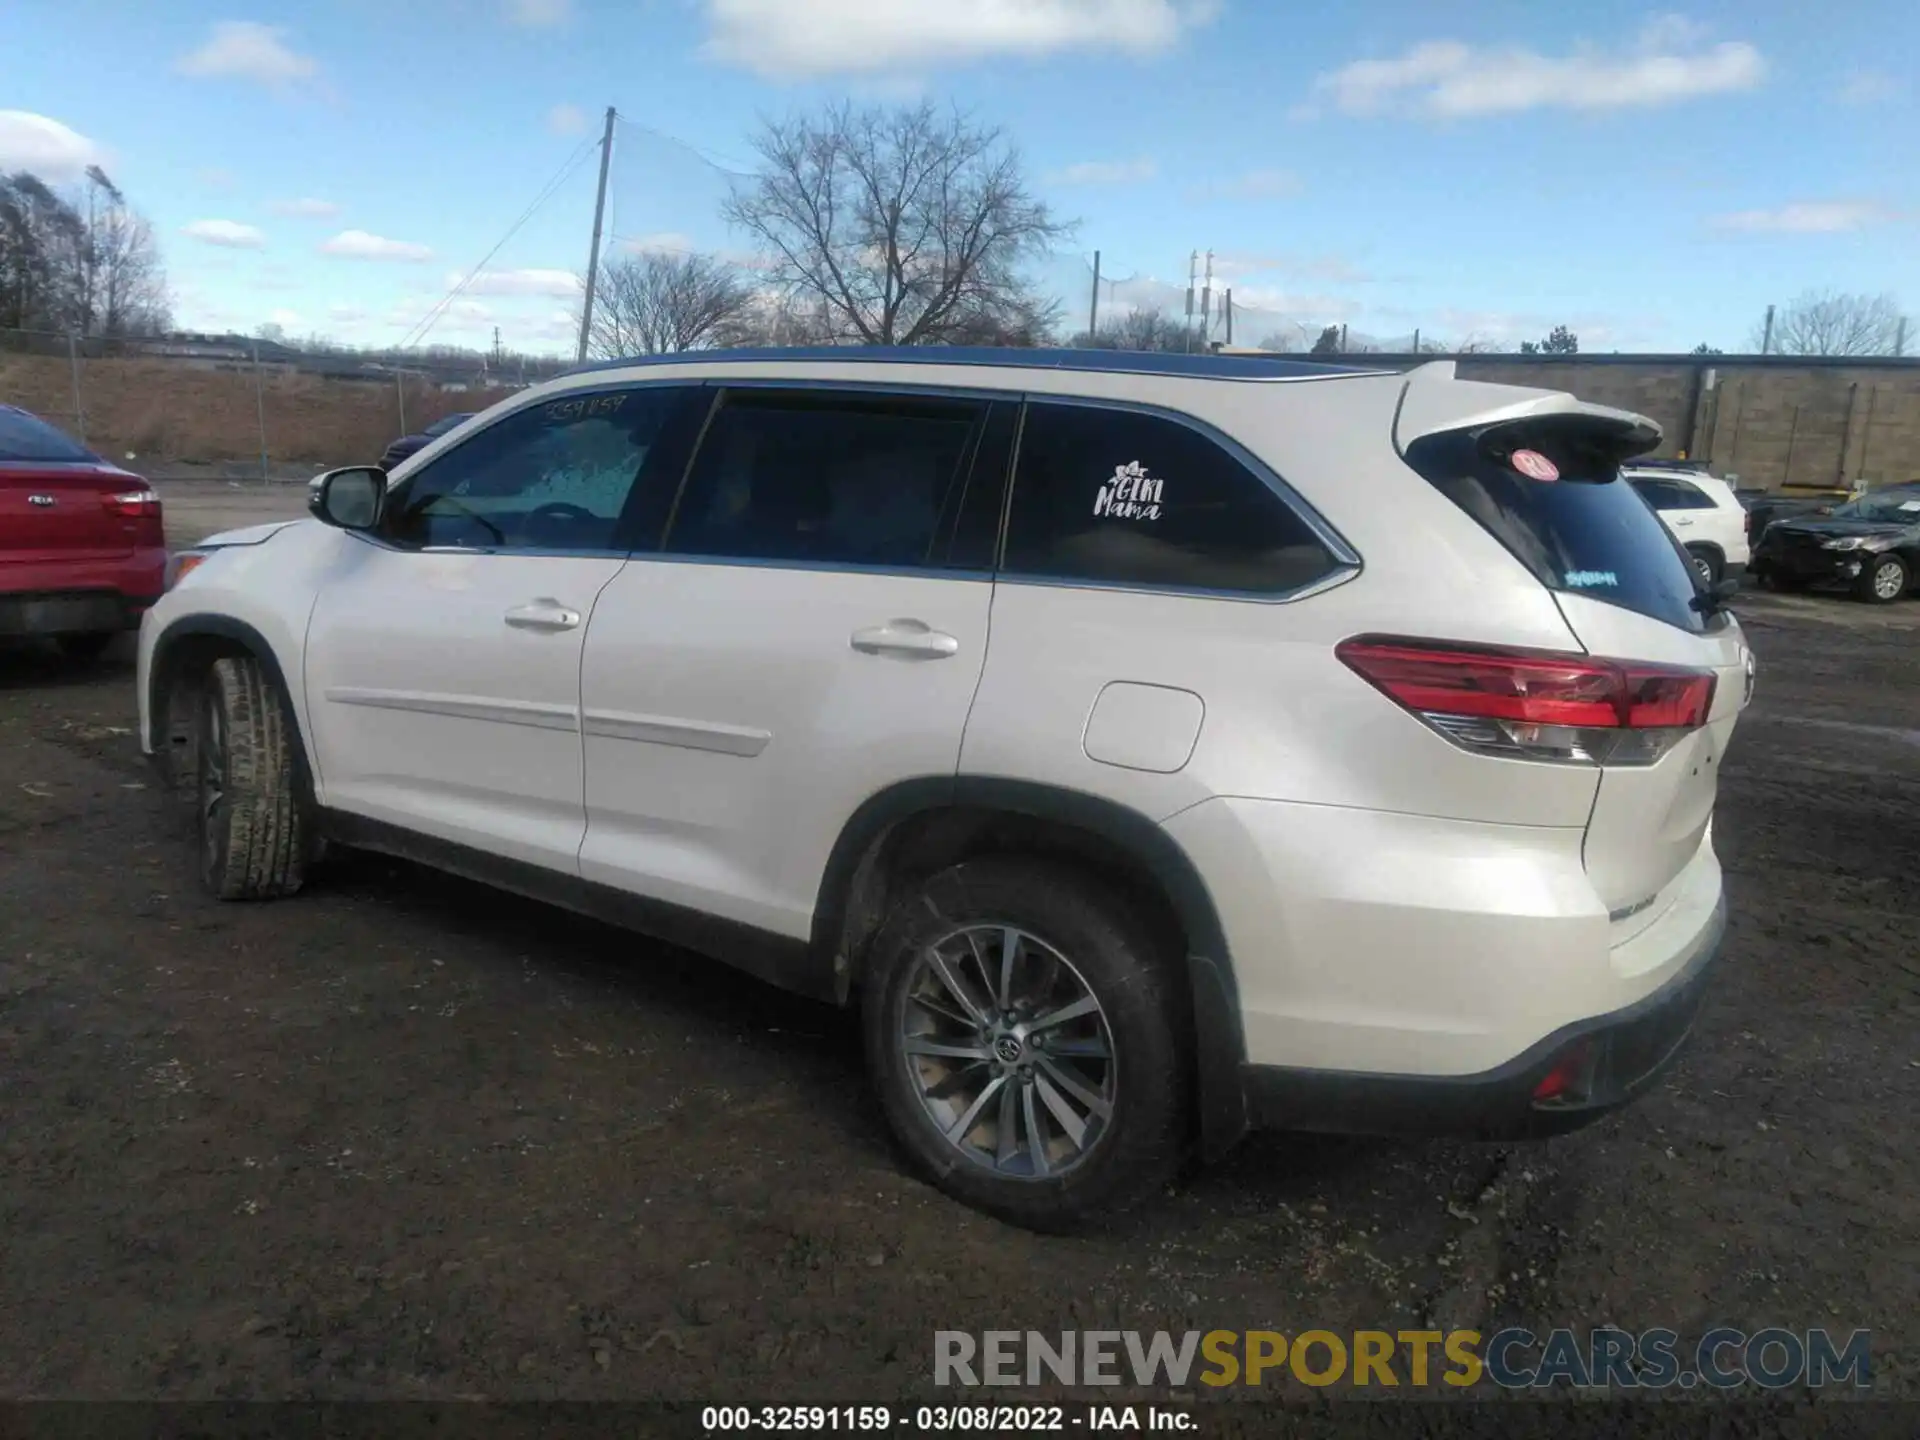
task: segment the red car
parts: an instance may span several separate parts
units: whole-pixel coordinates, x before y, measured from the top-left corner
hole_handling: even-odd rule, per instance
[[[160,500],[145,480],[102,459],[32,413],[0,403],[0,637],[49,636],[77,657],[96,655],[121,631],[137,628],[141,616],[164,590],[167,561]]]

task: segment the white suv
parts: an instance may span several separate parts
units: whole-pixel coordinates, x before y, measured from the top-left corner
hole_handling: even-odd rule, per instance
[[[1710,822],[1721,758],[1752,684],[1744,635],[1616,468],[1658,442],[1652,422],[1555,393],[1458,380],[1448,362],[1401,374],[1252,358],[922,349],[713,353],[593,367],[513,397],[385,472],[339,469],[315,482],[312,519],[224,534],[192,553],[140,632],[142,743],[196,807],[205,883],[228,899],[291,894],[323,841],[408,856],[641,929],[796,991],[861,1008],[874,1087],[905,1154],[952,1195],[1029,1226],[1058,1226],[1162,1183],[1190,1149],[1216,1156],[1252,1126],[1514,1137],[1570,1129],[1644,1088],[1686,1036],[1724,924]]]
[[[1652,505],[1665,525],[1686,550],[1703,581],[1712,586],[1724,579],[1737,581],[1743,577],[1750,562],[1750,514],[1725,481],[1697,471],[1664,468],[1654,462],[1635,465],[1624,473],[1631,484]]]

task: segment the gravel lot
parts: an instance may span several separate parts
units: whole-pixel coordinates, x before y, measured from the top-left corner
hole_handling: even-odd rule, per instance
[[[1391,1328],[1528,1325],[1872,1327],[1877,1392],[1920,1397],[1920,1147],[1920,1002],[1920,602],[1879,611],[1840,600],[1754,596],[1740,606],[1763,663],[1759,696],[1726,763],[1716,831],[1732,897],[1729,959],[1685,1061],[1635,1108],[1585,1132],[1526,1148],[1263,1137],[1106,1233],[1068,1240],[1037,1238],[963,1211],[901,1173],[866,1099],[854,1033],[843,1020],[695,958],[393,861],[349,858],[291,903],[220,906],[197,892],[183,829],[137,755],[129,653],[81,670],[31,648],[0,653],[0,1396],[877,1399],[927,1393],[934,1328]],[[211,489],[204,505],[167,491],[180,536],[234,522]]]

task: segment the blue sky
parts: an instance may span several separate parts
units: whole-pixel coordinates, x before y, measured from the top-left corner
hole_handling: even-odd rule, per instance
[[[1740,348],[1766,305],[1814,288],[1893,293],[1920,312],[1919,8],[1910,1],[1699,3],[1678,14],[1634,3],[1392,0],[1314,7],[1287,0],[398,0],[11,0],[0,12],[0,168],[35,168],[58,180],[96,159],[156,225],[184,326],[250,330],[264,321],[362,343],[400,342],[560,176],[557,186],[425,334],[432,341],[567,349],[573,273],[585,268],[600,114],[611,103],[622,115],[613,161],[610,245],[745,250],[717,218],[728,167],[746,163],[757,119],[850,96],[882,105],[926,95],[1005,128],[1043,195],[1078,231],[1043,275],[1083,316],[1091,252],[1102,251],[1108,311],[1180,294],[1192,250],[1209,250],[1238,307],[1237,342],[1284,327],[1348,323],[1356,333],[1507,344],[1567,322],[1591,349]]]

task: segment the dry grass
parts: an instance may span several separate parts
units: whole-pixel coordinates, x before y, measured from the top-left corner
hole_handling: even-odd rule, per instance
[[[136,359],[83,361],[81,394],[87,443],[101,453],[121,459],[131,452],[139,462],[258,460],[261,450],[261,413],[264,409],[266,449],[272,461],[341,464],[374,460],[400,430],[399,398],[394,386],[270,371],[262,376],[258,399],[252,371],[206,368],[175,362]],[[74,406],[73,375],[65,358],[0,355],[0,402],[12,403],[72,428]],[[406,428],[415,430],[447,413],[483,409],[509,393],[505,390],[446,392],[411,381],[406,392]]]

